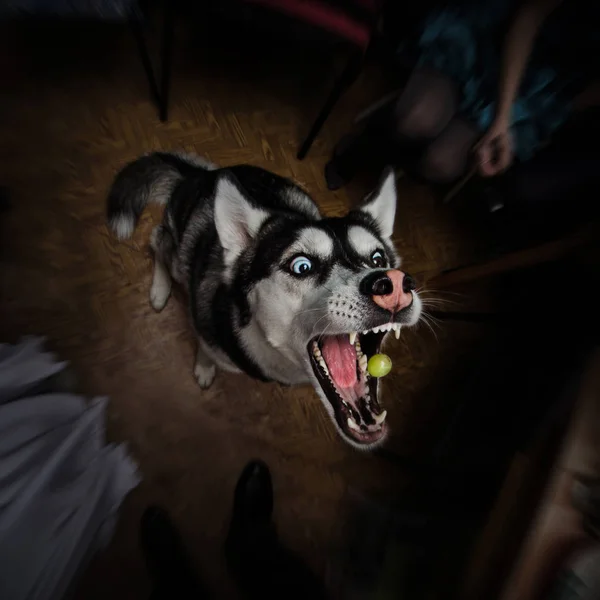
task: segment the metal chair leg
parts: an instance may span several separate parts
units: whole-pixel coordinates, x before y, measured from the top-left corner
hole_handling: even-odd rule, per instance
[[[150,57],[142,25],[143,17],[139,9],[134,9],[129,17],[129,22],[132,32],[137,44],[140,57],[146,76],[150,90],[150,93],[153,101],[159,108],[161,104],[160,95],[154,71]]]
[[[169,98],[171,74],[172,58],[174,42],[174,2],[171,0],[165,0],[164,5],[162,42],[161,53],[161,73],[160,92],[159,117],[162,122],[166,122],[168,118]]]
[[[307,137],[303,142],[297,154],[298,160],[303,160],[307,154],[329,115],[342,95],[356,80],[361,72],[364,58],[364,52],[353,53],[344,70],[336,82],[333,89],[312,126]]]

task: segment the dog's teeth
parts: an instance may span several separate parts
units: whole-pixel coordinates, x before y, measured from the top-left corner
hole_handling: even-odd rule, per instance
[[[395,337],[397,340],[400,338],[401,329],[401,326],[398,324],[399,325],[395,325],[394,329]]]
[[[380,328],[378,327],[374,327],[372,331],[375,333],[379,333],[380,332]]]
[[[359,366],[361,370],[363,372],[367,370],[368,359],[366,355],[363,354],[359,359]]]
[[[354,345],[356,341],[357,336],[357,332],[353,332],[349,334],[349,340],[351,345]]]
[[[385,410],[380,413],[382,414],[376,415],[374,417],[375,422],[377,425],[381,425],[385,420],[387,415],[387,411]]]
[[[328,369],[324,359],[320,358],[319,358],[318,362],[321,367],[326,374],[329,375]]]
[[[360,431],[360,427],[354,422],[354,420],[349,417],[347,420],[347,423],[348,427],[356,431]]]

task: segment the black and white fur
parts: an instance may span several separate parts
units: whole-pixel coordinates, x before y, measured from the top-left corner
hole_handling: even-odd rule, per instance
[[[155,254],[154,273],[150,293],[151,305],[159,312],[166,304],[174,280],[187,290],[198,343],[194,374],[203,389],[212,384],[217,368],[232,372],[244,372],[259,379],[287,384],[313,383],[331,417],[334,411],[317,382],[310,365],[306,346],[315,335],[367,330],[381,324],[381,316],[370,298],[359,291],[361,279],[373,269],[368,259],[376,248],[385,253],[387,267],[397,268],[400,262],[391,242],[396,206],[395,177],[390,170],[363,206],[342,218],[323,218],[316,204],[303,190],[290,181],[260,168],[244,165],[221,169],[194,155],[153,153],[128,164],[116,177],[108,198],[108,219],[111,230],[121,239],[131,236],[143,208],[150,202],[166,205],[163,222],[153,230],[151,244]],[[289,271],[290,259],[300,254],[308,254],[320,266],[313,276],[300,278]],[[420,316],[420,301],[415,293],[413,305],[403,318],[403,325],[413,325]],[[347,442],[356,445],[338,425],[334,422]]]

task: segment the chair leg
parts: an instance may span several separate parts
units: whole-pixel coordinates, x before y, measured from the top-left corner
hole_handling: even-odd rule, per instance
[[[142,16],[140,10],[134,10],[129,17],[129,22],[132,32],[137,44],[140,57],[147,79],[152,100],[159,108],[161,104],[159,91],[154,71],[148,50],[142,24]]]
[[[163,27],[161,54],[161,71],[160,94],[159,117],[162,122],[166,122],[168,118],[169,99],[171,72],[173,48],[174,44],[174,2],[170,0],[165,0],[164,4]]]
[[[174,13],[173,2],[166,0],[163,4],[163,22],[161,46],[161,59],[160,89],[157,82],[143,29],[143,16],[140,8],[136,8],[130,13],[129,22],[138,47],[140,57],[148,82],[152,99],[158,108],[160,121],[165,122],[168,117],[168,110],[172,56],[174,41]]]
[[[361,72],[364,58],[364,52],[360,52],[352,54],[344,70],[336,82],[333,89],[316,119],[311,128],[308,135],[303,142],[297,154],[298,160],[303,160],[306,156],[329,115],[342,95],[356,80]]]

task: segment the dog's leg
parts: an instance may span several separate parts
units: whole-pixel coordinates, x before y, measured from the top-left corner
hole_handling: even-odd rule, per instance
[[[194,374],[201,388],[206,389],[213,383],[216,373],[216,368],[211,359],[207,356],[199,341],[194,368]]]
[[[153,278],[150,291],[150,301],[153,308],[158,312],[162,310],[167,302],[171,291],[172,281],[166,262],[171,260],[172,252],[172,241],[169,233],[165,229],[163,225],[156,227],[152,232],[150,244],[154,251],[154,267]]]

